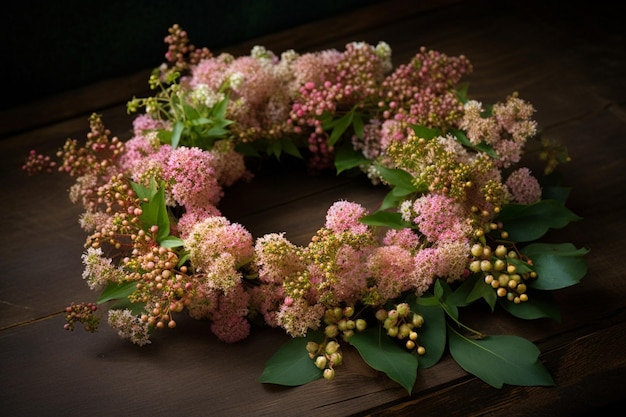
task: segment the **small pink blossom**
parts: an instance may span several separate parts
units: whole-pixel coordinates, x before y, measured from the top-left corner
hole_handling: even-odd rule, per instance
[[[342,200],[334,203],[329,209],[327,213],[325,227],[336,233],[339,233],[348,231],[355,234],[362,234],[368,231],[368,226],[360,222],[360,220],[366,213],[366,209],[358,203],[349,202]]]
[[[468,227],[464,221],[466,217],[463,207],[454,199],[440,194],[428,194],[417,199],[413,205],[413,211],[417,214],[413,221],[430,242],[436,242],[439,240],[456,240],[465,238],[467,233],[471,233],[471,228]]]
[[[367,266],[369,274],[374,280],[376,286],[381,297],[385,300],[390,300],[400,295],[401,292],[410,289],[413,284],[411,279],[415,265],[413,257],[410,251],[400,246],[384,246],[376,248],[367,260]]]
[[[529,169],[525,167],[522,167],[511,173],[507,179],[506,184],[510,190],[513,196],[515,201],[521,204],[532,204],[540,200],[542,191],[538,180],[534,177]]]

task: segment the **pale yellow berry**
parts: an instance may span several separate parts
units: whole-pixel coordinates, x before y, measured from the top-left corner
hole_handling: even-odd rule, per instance
[[[328,362],[328,360],[325,355],[321,355],[316,357],[315,362],[316,367],[317,367],[320,369],[325,369]]]

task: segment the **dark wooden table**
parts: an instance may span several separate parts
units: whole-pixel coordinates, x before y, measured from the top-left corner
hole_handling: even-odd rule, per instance
[[[575,9],[570,4],[532,0],[518,4],[494,1],[411,2],[394,0],[236,46],[228,51],[245,55],[255,43],[278,52],[291,48],[302,51],[344,47],[349,41],[389,42],[396,64],[407,62],[422,45],[453,55],[465,54],[475,66],[470,78],[470,96],[491,104],[516,90],[537,108],[536,117],[545,134],[568,146],[572,161],[561,170],[567,183],[573,186],[569,207],[585,219],[550,234],[549,238],[592,249],[588,256],[589,273],[579,285],[555,292],[564,318],[560,324],[545,320],[528,322],[471,310],[469,320],[481,320],[481,330],[497,334],[513,334],[531,339],[542,351],[541,359],[556,381],[555,387],[509,387],[497,390],[464,372],[448,356],[432,369],[420,370],[413,394],[365,366],[350,349],[333,382],[321,380],[294,389],[257,383],[266,361],[288,337],[282,331],[254,328],[248,340],[234,345],[221,344],[208,330],[208,322],[182,321],[176,329],[157,333],[151,345],[141,348],[122,340],[105,324],[97,334],[63,331],[63,307],[72,301],[93,300],[95,296],[81,280],[81,254],[85,236],[77,222],[80,208],[71,204],[66,193],[72,180],[59,175],[28,178],[19,168],[30,148],[52,153],[69,137],[83,139],[88,129],[87,119],[92,110],[103,114],[106,125],[120,138],[129,138],[130,117],[125,114],[125,101],[144,90],[148,71],[119,80],[107,80],[91,87],[0,114],[2,194],[0,276],[0,413],[4,416],[213,416],[468,416],[472,415],[545,416],[608,415],[626,399],[626,262],[626,81],[626,41],[623,26],[624,6],[590,3]],[[374,207],[384,192],[357,178],[307,177],[300,172],[263,171],[251,185],[239,184],[228,190],[221,209],[229,219],[244,223],[255,236],[279,230],[298,243],[305,243],[322,223],[327,206],[342,197]]]

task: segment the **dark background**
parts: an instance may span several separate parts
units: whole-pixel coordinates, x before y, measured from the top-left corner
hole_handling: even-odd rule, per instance
[[[178,22],[188,33],[192,43],[200,47],[207,47],[212,51],[253,38],[378,2],[383,0],[317,0],[313,1],[271,0],[202,1],[198,0],[115,0],[101,1],[79,0],[47,1],[21,0],[3,5],[0,29],[0,39],[4,40],[4,50],[0,72],[0,80],[7,87],[0,100],[0,110],[21,105],[30,101],[88,85],[97,81],[121,76],[157,66],[164,61],[165,45],[163,41],[169,27]]]

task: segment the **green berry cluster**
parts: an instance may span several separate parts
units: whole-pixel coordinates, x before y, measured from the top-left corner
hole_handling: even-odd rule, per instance
[[[494,250],[488,245],[477,243],[471,247],[471,253],[473,258],[469,266],[470,272],[483,274],[485,283],[493,288],[498,296],[518,304],[522,302],[528,301],[527,286],[527,282],[537,277],[536,272],[531,269],[532,263],[529,261],[523,262],[516,251],[507,249],[505,245],[498,245]]]
[[[407,350],[416,352],[417,354],[422,355],[426,353],[426,349],[418,344],[417,341],[419,335],[416,329],[421,328],[424,323],[424,318],[419,314],[412,311],[408,303],[401,303],[396,305],[394,309],[387,310],[383,309],[379,309],[376,313],[376,317],[383,325],[390,337],[394,337],[404,342],[405,346]]]
[[[343,356],[340,350],[340,345],[337,339],[341,337],[342,340],[346,342],[357,332],[361,332],[367,328],[367,323],[364,319],[355,317],[355,310],[353,306],[347,306],[343,308],[336,306],[326,310],[324,316],[324,322],[326,326],[324,329],[325,338],[323,342],[319,343],[311,341],[307,343],[306,348],[310,359],[312,359],[317,367],[323,371],[323,377],[328,380],[334,378],[335,372],[335,367],[340,365],[343,360]]]
[[[340,346],[338,342],[334,340],[326,338],[324,342],[320,343],[309,341],[306,346],[307,351],[310,359],[312,359],[317,367],[323,371],[323,377],[328,380],[333,379],[335,375],[335,367],[340,365],[343,360],[343,356],[340,350]]]
[[[354,335],[355,331],[361,332],[367,328],[367,322],[363,319],[359,318],[355,318],[355,309],[351,305],[344,308],[338,307],[327,309],[324,315],[325,331],[326,338],[334,339],[340,337],[347,342],[352,335]]]

